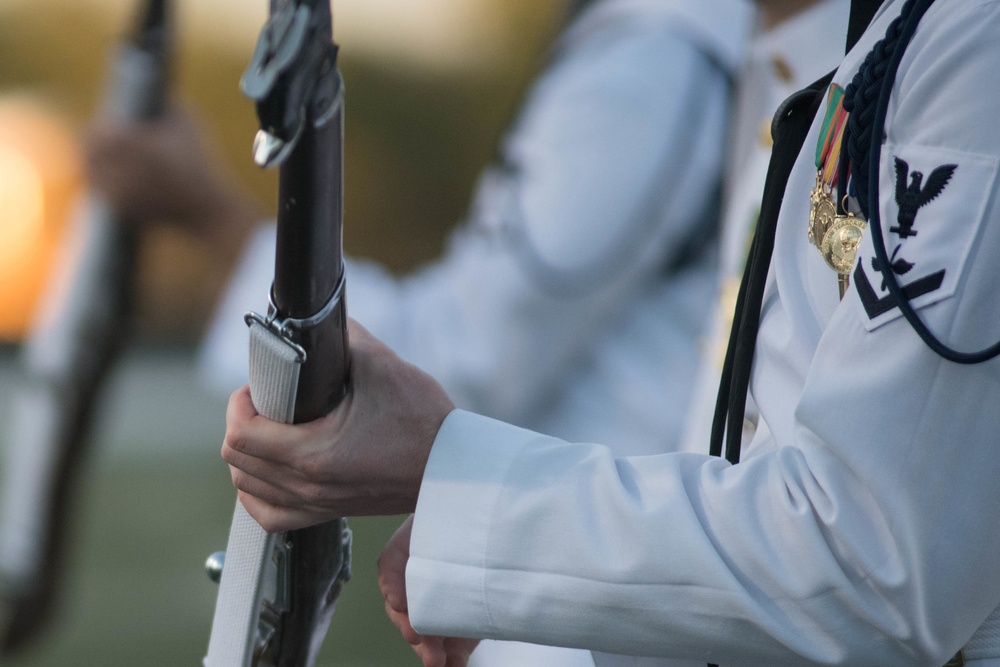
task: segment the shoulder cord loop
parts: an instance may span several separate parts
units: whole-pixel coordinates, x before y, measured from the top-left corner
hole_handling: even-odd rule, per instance
[[[880,94],[891,58],[899,41],[904,24],[912,13],[916,0],[907,0],[898,16],[888,26],[885,36],[874,45],[850,83],[844,90],[843,107],[848,113],[845,144],[853,167],[854,183],[858,203],[864,216],[869,218],[869,181],[870,165],[868,157],[873,143],[872,139],[876,129],[875,118]],[[877,140],[881,140],[882,129],[879,127]]]

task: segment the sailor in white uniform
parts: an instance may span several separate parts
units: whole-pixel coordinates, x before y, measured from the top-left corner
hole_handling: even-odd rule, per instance
[[[481,177],[468,221],[454,235],[443,259],[401,280],[371,262],[350,261],[347,270],[349,312],[410,361],[432,373],[462,407],[568,439],[593,438],[617,448],[619,455],[653,453],[677,449],[716,287],[718,206],[733,85],[741,63],[752,14],[749,0],[596,0],[585,4],[550,51],[548,65],[531,88],[513,128],[501,145],[500,160]],[[203,354],[207,375],[230,389],[246,381],[246,331],[241,314],[266,298],[273,265],[273,227],[266,227],[254,238],[209,331]],[[524,645],[483,643],[472,660],[476,666],[593,666],[589,652]]]
[[[757,431],[738,464],[692,452],[618,458],[605,446],[554,439],[454,408],[438,386],[355,327],[353,397],[329,417],[307,426],[283,426],[256,420],[246,390],[232,397],[224,453],[248,510],[268,529],[285,529],[347,513],[378,513],[387,499],[413,502],[415,517],[383,557],[384,582],[405,583],[404,603],[390,590],[395,607],[424,636],[491,637],[739,665],[943,665],[963,646],[965,665],[1000,666],[993,612],[1000,604],[1000,578],[991,574],[1000,542],[1000,458],[991,454],[1000,432],[1000,360],[955,364],[947,347],[969,352],[993,346],[1000,335],[1000,292],[993,258],[1000,254],[1000,209],[997,205],[1000,135],[994,128],[1000,88],[989,84],[1000,67],[1000,4],[995,0],[939,0],[925,13],[889,84],[885,123],[874,131],[880,183],[866,212],[857,184],[842,178],[848,212],[881,213],[881,232],[864,229],[845,283],[826,262],[843,258],[849,236],[824,258],[808,237],[811,214],[828,184],[829,145],[842,118],[837,100],[905,4],[889,0],[835,75],[829,107],[816,116],[785,190],[762,311],[750,389],[759,414]],[[941,345],[931,349],[902,310],[907,302]],[[904,301],[890,292],[894,279],[902,285]]]

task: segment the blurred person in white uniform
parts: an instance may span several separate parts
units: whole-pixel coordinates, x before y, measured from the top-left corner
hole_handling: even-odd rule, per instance
[[[498,161],[482,175],[469,216],[439,261],[400,279],[373,263],[348,260],[348,311],[410,360],[433,373],[463,407],[568,438],[594,437],[618,447],[623,455],[676,449],[698,363],[698,344],[709,316],[715,290],[718,207],[732,89],[750,27],[751,7],[746,0],[596,0],[571,4],[570,18],[500,148]],[[214,242],[229,243],[245,235],[250,240],[206,337],[203,353],[207,377],[228,390],[246,381],[247,336],[242,313],[264,307],[273,271],[273,226],[251,232],[245,205],[226,182],[216,188],[200,168],[183,190],[202,188],[203,196],[170,196],[164,205],[182,200],[202,202],[183,224],[196,231],[218,220]],[[94,177],[118,179],[103,189],[126,200],[141,219],[180,218],[176,213],[157,216],[135,181],[156,184],[161,197],[170,178],[148,175],[158,159],[148,148],[166,144],[171,130],[188,133],[174,154],[187,160],[200,151],[189,119],[174,117],[159,126],[123,135],[121,128],[98,128],[91,143]],[[530,646],[483,645],[475,659],[477,665],[593,665],[589,652]],[[124,169],[115,154],[131,153]]]
[[[434,380],[400,359],[355,323],[351,331],[354,370],[351,396],[340,409],[310,425],[277,425],[257,417],[245,388],[232,396],[223,451],[246,509],[269,530],[287,530],[345,514],[380,513],[381,498],[410,501],[415,511],[382,556],[381,581],[396,623],[430,653],[443,637],[518,639],[604,651],[738,665],[999,665],[1000,578],[992,574],[1000,532],[1000,460],[991,454],[1000,432],[1000,359],[969,351],[995,351],[1000,330],[1000,301],[993,258],[1000,254],[1000,137],[994,128],[1000,89],[989,85],[1000,65],[1000,4],[993,0],[939,0],[928,9],[886,87],[884,126],[861,125],[874,136],[874,154],[855,156],[832,200],[846,204],[840,219],[867,219],[845,288],[807,234],[829,158],[825,145],[844,112],[864,120],[871,87],[850,84],[887,58],[881,47],[916,3],[888,0],[820,95],[831,103],[812,119],[800,102],[777,124],[778,136],[797,124],[809,129],[782,196],[773,253],[765,286],[750,389],[758,415],[756,430],[738,465],[706,454],[684,453],[622,457],[606,446],[544,436],[459,409]],[[881,186],[864,195],[859,175],[871,162]],[[902,283],[902,300],[891,292],[893,282]]]

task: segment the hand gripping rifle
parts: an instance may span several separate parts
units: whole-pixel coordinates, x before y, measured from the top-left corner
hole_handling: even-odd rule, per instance
[[[3,608],[0,618],[3,653],[19,649],[41,630],[53,607],[60,577],[69,504],[87,442],[96,400],[103,381],[119,353],[131,319],[137,240],[134,228],[121,219],[97,193],[90,193],[80,217],[75,220],[54,280],[50,281],[42,300],[43,310],[23,349],[24,379],[16,397],[9,430],[10,447],[3,488],[3,513],[0,522],[0,580]],[[115,53],[102,113],[127,121],[147,120],[160,114],[164,108],[170,56],[167,0],[143,0],[134,34]]]
[[[336,65],[337,50],[332,41],[332,16],[328,0],[271,0],[269,17],[241,83],[244,93],[256,102],[261,128],[254,141],[254,159],[259,166],[280,165],[275,273],[267,316],[250,313],[245,317],[250,328],[250,391],[256,410],[268,419],[287,423],[311,421],[329,413],[345,396],[348,365],[342,241],[343,209],[343,83]],[[221,570],[221,580],[205,667],[301,667],[313,664],[332,617],[343,582],[350,576],[350,533],[343,519],[300,530],[269,536],[237,502],[226,553],[210,558],[209,569]]]

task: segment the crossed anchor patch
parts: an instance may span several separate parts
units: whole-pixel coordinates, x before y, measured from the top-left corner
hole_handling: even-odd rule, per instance
[[[879,205],[889,270],[895,278],[906,298],[915,309],[923,308],[954,295],[966,262],[973,248],[995,181],[998,164],[997,157],[915,146],[889,145],[883,147]],[[866,329],[871,331],[901,315],[896,299],[888,290],[883,274],[883,266],[876,256],[869,232],[862,240],[852,278]]]

